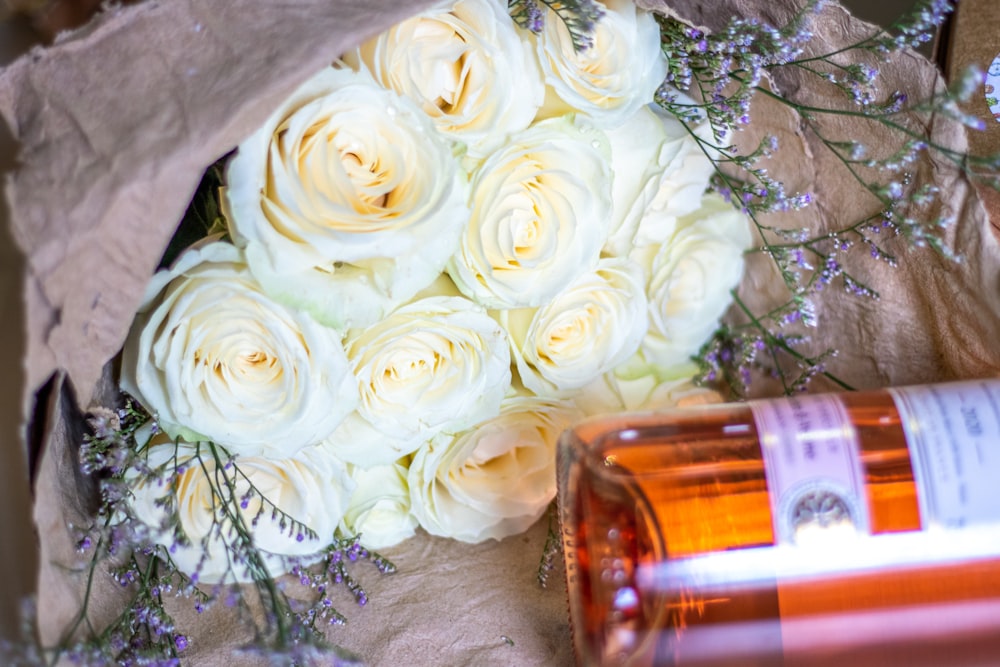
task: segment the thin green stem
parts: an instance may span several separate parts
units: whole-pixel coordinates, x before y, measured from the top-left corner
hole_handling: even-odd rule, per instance
[[[802,354],[779,337],[773,335],[767,327],[757,318],[746,304],[738,295],[734,293],[734,302],[749,320],[749,325],[761,332],[764,336],[769,349],[776,348],[788,354],[795,360],[806,364],[811,367],[816,365],[816,360]],[[853,387],[827,371],[823,370],[819,373],[843,389],[848,390],[855,390]],[[787,383],[779,361],[775,352],[771,355],[775,362],[775,367],[781,376],[783,386],[787,392],[790,388]]]
[[[80,610],[68,629],[63,634],[57,647],[55,648],[53,657],[49,665],[51,667],[56,664],[64,649],[87,617],[91,596],[94,574],[96,570],[98,559],[97,555],[98,551],[103,545],[103,537],[100,537],[95,545],[95,554],[91,560],[88,572],[83,601]]]
[[[221,476],[228,493],[228,499],[222,498],[223,510],[242,541],[247,547],[244,555],[247,559],[253,579],[259,589],[267,593],[261,597],[267,599],[277,634],[277,646],[288,647],[291,639],[285,614],[279,602],[281,595],[260,553],[253,543],[251,532],[245,523],[241,512],[232,505],[238,502],[234,480],[226,472],[226,465],[219,454],[217,446],[213,443],[207,443],[216,464],[216,474]]]

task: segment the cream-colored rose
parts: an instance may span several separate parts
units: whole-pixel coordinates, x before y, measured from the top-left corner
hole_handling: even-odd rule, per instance
[[[168,549],[171,557],[180,570],[196,577],[199,583],[244,582],[252,579],[247,562],[238,559],[231,546],[236,540],[236,516],[260,553],[269,576],[278,576],[288,570],[286,556],[312,561],[332,542],[354,487],[345,466],[319,447],[309,447],[286,459],[238,456],[230,466],[222,450],[208,443],[175,443],[161,434],[153,438],[147,453],[150,468],[178,466],[178,474],[171,486],[149,482],[135,482],[129,505],[131,516],[150,527],[153,538]],[[178,525],[188,543],[178,544],[168,519],[164,499],[177,514]]]
[[[544,304],[579,275],[594,268],[608,233],[611,204],[611,175],[606,134],[565,117],[539,123],[514,137],[500,150],[490,156],[472,177],[472,217],[454,257],[449,261],[447,271],[464,294],[490,308],[534,307]]]
[[[500,146],[507,135],[528,127],[543,99],[544,88],[530,45],[521,38],[508,12],[506,0],[445,0],[364,43],[356,50],[345,54],[344,60],[356,67],[364,65],[380,84],[416,101],[445,134],[467,145],[469,157],[481,159]]]
[[[582,387],[616,366],[635,353],[646,331],[647,317],[644,276],[641,269],[630,260],[615,258],[601,259],[596,269],[581,276],[544,306],[536,309],[516,309],[497,312],[495,316],[507,331],[519,376],[525,387],[541,396],[555,396]]]
[[[675,118],[661,110],[647,106],[642,108],[621,126],[606,131],[610,142],[614,176],[612,230],[604,249],[609,255],[626,256],[634,246],[662,242],[672,234],[678,217],[694,212],[700,205],[715,167],[695,137],[708,141],[711,129],[707,123],[697,124],[688,129]],[[657,215],[646,215],[651,209]]]
[[[456,432],[496,414],[510,382],[510,352],[505,332],[481,307],[462,296],[427,296],[402,306],[385,319],[363,330],[351,330],[345,343],[361,400],[356,412],[348,416],[326,442],[345,461],[365,467],[390,463],[414,451],[432,437],[443,431]]]
[[[171,269],[155,274],[123,349],[121,387],[155,415],[165,432],[192,440],[210,440],[225,445],[233,454],[287,456],[328,436],[358,403],[357,391],[339,335],[301,312],[284,306],[265,295],[245,264],[239,249],[217,240],[186,251]]]
[[[607,0],[594,3],[606,7],[605,15],[595,24],[592,47],[581,51],[575,50],[568,29],[552,10],[548,10],[542,34],[530,37],[536,44],[535,52],[547,87],[545,100],[538,117],[545,118],[575,112],[584,114],[600,127],[607,128],[619,126],[642,106],[651,101],[666,75],[667,69],[666,59],[661,50],[659,28],[651,13],[636,8],[632,0]]]
[[[527,395],[512,395],[505,399],[498,416],[455,436],[441,435],[415,454],[409,469],[411,510],[423,528],[432,534],[468,542],[480,542],[491,538],[498,539],[523,532],[542,515],[555,494],[555,449],[558,437],[579,415],[567,404]]]
[[[643,208],[633,240],[633,245],[657,244],[662,242],[673,234],[681,217],[696,212],[701,205],[711,178],[715,171],[715,165],[708,156],[717,154],[713,147],[721,139],[713,139],[711,125],[706,121],[693,125],[689,131],[675,118],[657,108],[656,114],[662,123],[668,135],[675,138],[671,144],[676,148],[662,174],[652,198]]]
[[[448,141],[416,103],[381,87],[367,74],[331,66],[313,77],[284,102],[261,128],[242,143],[227,169],[224,205],[236,243],[245,247],[250,269],[274,298],[309,311],[320,322],[340,329],[371,324],[435,279],[453,252],[468,217],[466,179]]]
[[[410,512],[410,500],[407,479],[407,467],[398,462],[366,469],[350,465],[350,474],[356,486],[344,515],[344,531],[350,535],[360,535],[361,544],[370,549],[380,549],[396,545],[415,534],[417,522]]]
[[[748,216],[736,210],[718,195],[711,193],[705,196],[698,210],[677,220],[675,233],[662,245],[636,247],[631,256],[646,269],[648,278],[647,289],[650,319],[648,332],[640,347],[642,358],[661,377],[690,375],[696,370],[690,360],[717,327],[721,317],[731,302],[731,291],[740,281],[743,269],[743,253],[751,242]]]
[[[575,393],[574,402],[587,417],[620,414],[624,412],[648,411],[674,407],[686,407],[723,402],[723,397],[716,391],[695,385],[690,377],[662,380],[652,373],[633,377],[613,371],[604,374]]]

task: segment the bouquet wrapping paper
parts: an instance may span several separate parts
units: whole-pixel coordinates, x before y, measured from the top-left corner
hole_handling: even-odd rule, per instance
[[[990,0],[964,0],[956,8],[942,42],[943,49],[938,59],[947,75],[952,76],[970,66],[975,66],[985,72],[996,67],[995,63],[1000,56],[1000,5]],[[985,153],[1000,151],[1000,118],[994,118],[995,106],[991,108],[986,97],[991,95],[984,90],[977,93],[966,105],[964,110],[986,120],[985,130],[969,136],[969,145],[974,151]],[[988,187],[978,187],[979,193],[987,208],[995,235],[1000,235],[1000,193]],[[992,98],[998,97],[994,89]]]
[[[80,608],[86,574],[78,571],[68,523],[83,523],[92,490],[76,470],[75,448],[81,438],[79,408],[109,401],[114,391],[113,360],[124,339],[145,286],[204,170],[262,123],[284,96],[347,48],[432,3],[420,0],[402,5],[386,0],[296,0],[278,5],[240,0],[208,4],[191,0],[149,3],[108,10],[85,28],[0,70],[0,114],[20,144],[20,162],[5,180],[11,233],[24,265],[20,283],[26,332],[20,414],[33,473],[34,515],[40,544],[39,619],[42,642],[52,644]],[[360,610],[344,595],[348,626],[331,630],[330,640],[362,655],[371,664],[486,664],[551,665],[572,663],[562,572],[551,573],[549,590],[539,589],[534,574],[545,536],[544,521],[522,536],[472,546],[421,535],[386,553],[401,569],[393,576],[362,575],[371,601]],[[926,162],[917,167],[935,178],[957,223],[948,234],[952,245],[966,260],[956,265],[930,252],[905,254],[898,269],[868,263],[866,279],[881,291],[882,300],[872,303],[830,289],[823,300],[813,340],[842,350],[833,370],[857,388],[997,374],[1000,364],[1000,253],[975,189],[949,165]],[[758,97],[751,127],[736,138],[747,145],[766,132],[779,135],[783,148],[771,169],[791,191],[813,191],[820,200],[796,221],[820,230],[869,214],[856,183],[833,168],[790,110],[770,107]],[[231,650],[250,638],[219,606],[199,618],[185,601],[175,602],[177,626],[191,630],[190,665],[232,664]],[[789,0],[644,0],[640,5],[669,12],[700,26],[718,28],[733,15],[758,16],[780,23],[797,4]],[[932,64],[914,54],[882,66],[882,82],[919,97],[940,84]],[[832,48],[855,40],[873,30],[833,4],[816,24],[817,43]],[[757,307],[773,302],[778,284],[768,261],[752,260],[741,289],[745,300]],[[884,131],[829,120],[827,130],[861,140],[876,149],[893,141]],[[120,599],[111,584],[101,579],[88,612],[96,623],[109,616]],[[961,148],[966,142],[962,129],[941,120],[931,127],[939,141]],[[821,95],[807,81],[787,78],[772,83],[802,96]],[[4,441],[7,450],[23,445]]]

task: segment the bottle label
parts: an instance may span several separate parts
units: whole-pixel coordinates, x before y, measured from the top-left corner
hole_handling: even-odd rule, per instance
[[[771,503],[776,543],[802,543],[824,537],[843,539],[844,534],[868,533],[870,522],[857,434],[841,401],[833,394],[821,394],[750,403],[764,458],[764,467]]]
[[[994,381],[972,381],[890,390],[900,416],[910,453],[922,521],[924,529],[935,527],[954,528],[978,523],[995,522],[1000,513],[1000,386]]]

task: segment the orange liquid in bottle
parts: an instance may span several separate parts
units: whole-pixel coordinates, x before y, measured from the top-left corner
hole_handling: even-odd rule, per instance
[[[777,545],[764,461],[752,411],[745,405],[728,405],[653,415],[616,417],[583,424],[565,436],[559,452],[559,496],[576,650],[582,664],[610,665],[802,665],[806,667],[888,665],[1000,665],[1000,529],[935,534],[922,529],[911,458],[897,408],[888,392],[841,395],[858,437],[871,536],[843,536],[817,547]]]

